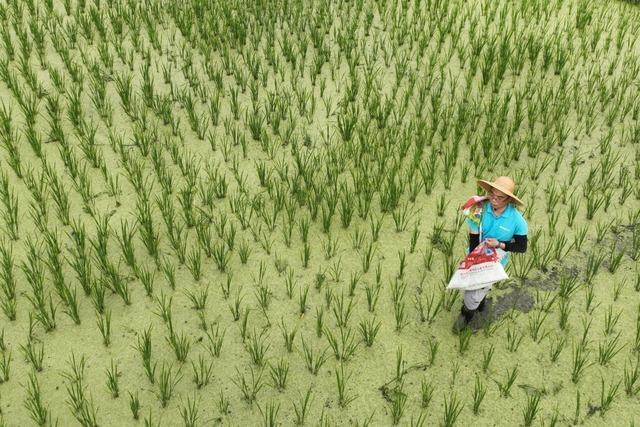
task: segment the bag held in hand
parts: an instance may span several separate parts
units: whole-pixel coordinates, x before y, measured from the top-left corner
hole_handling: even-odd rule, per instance
[[[509,278],[500,262],[501,255],[499,250],[480,244],[462,260],[449,282],[447,289],[455,289],[472,290],[484,287],[501,280]]]

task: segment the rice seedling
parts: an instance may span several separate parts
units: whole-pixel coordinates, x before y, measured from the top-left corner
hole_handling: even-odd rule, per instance
[[[406,290],[407,285],[404,281],[400,281],[397,277],[392,281],[390,281],[391,298],[394,303],[402,301],[404,297]]]
[[[289,266],[289,265],[286,259],[282,258],[281,258],[276,253],[275,258],[274,265],[278,274],[278,275],[282,275],[286,270]]]
[[[634,290],[639,293],[640,289],[640,271],[637,270],[636,273],[634,286]]]
[[[367,284],[365,288],[365,292],[366,296],[368,311],[373,313],[377,304],[379,297],[381,286],[379,285],[371,285]]]
[[[359,396],[355,395],[349,395],[347,392],[347,387],[348,383],[352,376],[352,372],[345,374],[344,364],[340,363],[339,368],[335,368],[335,374],[337,386],[338,398],[338,403],[340,407],[344,408],[354,401]]]
[[[155,373],[157,362],[152,364],[151,360],[152,354],[152,349],[151,326],[148,327],[148,328],[142,331],[141,335],[138,336],[136,347],[142,359],[144,369],[151,384],[155,384]]]
[[[264,411],[259,404],[257,405],[260,412],[263,418],[263,425],[267,427],[275,427],[278,423],[277,419],[280,408],[279,402],[277,405],[271,400]]]
[[[429,382],[427,382],[425,378],[422,378],[421,381],[420,393],[421,403],[421,408],[426,409],[431,401],[433,396],[434,386]]]
[[[91,289],[90,293],[91,301],[97,313],[101,314],[101,315],[105,313],[105,300],[107,285],[104,278],[101,278],[90,285]]]
[[[20,348],[26,361],[30,363],[35,371],[40,372],[43,370],[44,352],[44,343],[40,342],[41,343],[34,342],[33,340],[29,339],[26,345],[20,345]]]
[[[457,394],[453,392],[447,397],[445,394],[444,399],[444,406],[443,425],[447,427],[453,426],[462,411],[464,407],[464,403],[458,400]]]
[[[433,366],[439,347],[439,343],[436,339],[432,338],[430,338],[428,342],[429,346],[429,366]]]
[[[403,251],[398,251],[399,263],[399,268],[397,277],[401,279],[404,275],[404,271],[406,266],[406,254],[403,249]]]
[[[281,357],[277,365],[269,365],[270,369],[270,374],[272,381],[272,385],[276,390],[282,391],[286,388],[286,384],[289,370],[289,364],[287,360]]]
[[[176,358],[179,362],[184,363],[187,357],[191,346],[191,342],[187,336],[182,332],[179,336],[174,332],[172,327],[170,327],[169,336],[165,338],[169,345],[175,353]]]
[[[626,282],[627,281],[623,280],[622,281],[618,281],[614,282],[613,295],[613,300],[614,302],[618,300],[622,291],[626,286]]]
[[[200,417],[199,412],[199,404],[200,400],[194,395],[193,401],[188,395],[186,404],[180,406],[179,411],[183,422],[186,427],[194,427],[198,425],[198,421]]]
[[[461,355],[464,355],[465,353],[468,349],[470,343],[471,335],[472,337],[472,332],[470,328],[464,328],[458,335],[458,350]]]
[[[305,393],[304,397],[300,394],[299,398],[298,403],[292,401],[295,417],[294,421],[295,425],[300,426],[304,425],[312,400],[312,396],[311,387],[309,387]]]
[[[589,338],[589,333],[592,322],[592,320],[590,317],[587,321],[587,317],[584,317],[582,321],[583,327],[583,329],[580,343],[581,345],[582,346],[586,348],[590,342],[588,338]]]
[[[606,256],[603,252],[594,253],[596,252],[591,252],[587,259],[587,263],[585,275],[585,280],[587,284],[593,283],[592,282]]]
[[[566,330],[569,320],[569,316],[571,311],[570,300],[566,299],[561,299],[559,305],[559,326],[562,331]]]
[[[200,281],[202,270],[202,254],[201,250],[199,246],[191,247],[191,250],[187,256],[186,261],[186,265],[195,281],[198,282]]]
[[[392,216],[394,221],[395,227],[396,232],[400,232],[405,231],[408,225],[412,212],[410,212],[408,202],[396,209],[392,212]]]
[[[18,221],[19,217],[18,206],[18,197],[13,190],[9,190],[5,175],[2,179],[3,183],[0,187],[0,195],[4,208],[3,216],[5,223],[8,236],[14,241],[19,239]]]
[[[111,340],[111,310],[106,310],[105,313],[96,312],[96,324],[100,332],[103,339],[103,344],[105,347],[109,347]]]
[[[373,244],[373,241],[370,241],[366,248],[362,251],[361,256],[361,260],[363,273],[367,273],[369,271],[373,257],[374,253],[376,252],[376,248]]]
[[[107,368],[106,372],[107,380],[107,388],[111,394],[113,398],[119,398],[119,390],[118,379],[121,374],[118,370],[118,365],[114,363],[112,358],[110,368]]]
[[[241,374],[236,367],[236,376],[232,380],[233,384],[240,390],[244,399],[251,405],[257,400],[257,395],[264,385],[262,377],[263,373],[262,369],[256,373],[253,369],[253,367],[250,367],[250,379]]]
[[[56,312],[57,308],[54,304],[50,294],[48,296],[48,305],[45,298],[43,288],[44,274],[41,263],[37,257],[34,246],[28,240],[27,245],[31,245],[29,249],[28,259],[28,263],[22,263],[21,267],[26,276],[28,281],[32,288],[32,295],[26,295],[35,311],[34,316],[35,319],[48,333],[56,328]]]
[[[206,333],[208,342],[207,346],[207,350],[211,356],[216,357],[220,357],[220,353],[222,349],[222,345],[224,342],[224,336],[226,332],[226,329],[220,333],[220,325],[216,325],[215,332],[213,329],[213,324],[211,324],[205,333]]]
[[[220,282],[220,286],[222,293],[223,297],[225,300],[229,298],[231,292],[232,274],[228,273],[226,276],[226,280]]]
[[[536,289],[535,298],[536,306],[541,312],[545,313],[549,313],[555,302],[557,296],[550,293],[543,293],[539,291],[541,290]]]
[[[173,395],[176,386],[182,378],[180,371],[173,373],[173,366],[168,366],[163,362],[158,379],[158,389],[156,393],[157,396],[160,401],[162,407],[165,408]]]
[[[599,409],[602,416],[609,410],[618,393],[618,390],[622,380],[618,380],[615,384],[610,384],[605,394],[605,383],[603,378],[601,378],[601,385],[600,404]]]
[[[638,360],[636,359],[635,363],[629,366],[625,363],[623,379],[624,383],[625,392],[627,396],[634,396],[640,392],[640,388],[637,384],[640,377],[640,370]]]
[[[14,260],[11,246],[7,247],[3,244],[0,244],[0,285],[4,297],[0,303],[4,312],[8,319],[12,321],[15,320],[17,315],[16,310],[17,299],[16,288],[16,280],[13,271]]]
[[[564,274],[560,275],[558,295],[561,299],[561,302],[568,300],[575,291],[579,288],[579,284],[577,276],[571,276]]]
[[[227,267],[231,257],[231,252],[226,246],[224,242],[221,241],[214,245],[213,252],[213,258],[219,271],[222,272],[227,272]]]
[[[399,300],[394,302],[394,313],[395,325],[396,323],[395,330],[400,333],[404,328],[406,326],[409,324],[408,315],[405,310],[406,306],[405,302]]]
[[[246,349],[250,356],[253,363],[259,367],[263,366],[267,352],[271,346],[271,344],[268,340],[268,334],[265,337],[266,331],[261,332],[259,336],[254,329],[253,334],[250,335],[248,341],[246,345]]]
[[[619,345],[618,341],[620,337],[620,332],[615,337],[611,339],[607,339],[603,342],[600,342],[598,348],[598,360],[599,364],[604,366],[610,362],[627,344],[623,344]]]
[[[492,344],[487,348],[483,348],[483,354],[481,366],[484,373],[486,373],[488,370],[494,355],[495,348],[493,344]]]
[[[129,228],[129,224],[126,220],[121,220],[120,229],[120,233],[116,232],[115,234],[118,242],[121,248],[124,259],[127,265],[131,268],[135,268],[136,264],[135,252],[133,245],[133,240],[135,236],[136,230],[135,226]]]
[[[354,302],[353,298],[349,297],[348,303],[345,302],[345,298],[344,294],[341,294],[340,297],[335,297],[333,300],[332,309],[336,323],[339,328],[346,327],[351,316],[353,312],[354,307],[353,302]]]
[[[294,273],[292,269],[289,269],[287,275],[285,279],[285,290],[286,294],[289,299],[292,299],[294,289],[297,285],[297,281],[294,281],[293,274]]]
[[[2,352],[2,358],[0,361],[0,384],[9,381],[10,377],[10,369],[12,358],[11,353],[6,353],[4,349]]]
[[[610,335],[614,330],[622,314],[622,311],[617,312],[614,316],[612,304],[610,305],[607,310],[605,314],[604,321],[604,329],[605,335]]]
[[[324,326],[324,307],[318,307],[320,308],[316,308],[316,337],[321,338],[323,334]]]
[[[572,370],[571,379],[574,384],[578,383],[578,382],[588,367],[591,366],[592,362],[589,362],[588,358],[590,350],[582,344],[578,344],[574,343],[573,347],[572,358]]]
[[[149,254],[151,256],[155,259],[158,255],[158,249],[160,236],[153,223],[151,207],[148,200],[139,196],[136,202],[136,209],[137,221],[140,226],[139,230],[139,235]]]
[[[307,302],[309,287],[309,285],[306,285],[304,289],[299,291],[299,297],[298,301],[299,305],[299,311],[301,315],[305,314],[308,306],[307,307]]]
[[[370,227],[372,242],[377,242],[379,238],[380,231],[382,227],[384,219],[384,214],[380,216],[375,217],[372,213],[369,215],[370,219]]]
[[[238,249],[238,254],[240,258],[242,264],[246,264],[252,252],[252,250],[249,246],[247,241],[245,240],[244,240],[239,244]]]
[[[134,420],[138,420],[139,418],[140,404],[139,398],[137,390],[135,395],[130,392],[128,392],[129,396],[129,407],[132,413]]]
[[[532,425],[539,411],[539,404],[541,395],[538,391],[527,395],[527,400],[525,405],[522,411],[524,424],[527,427]]]
[[[229,409],[230,403],[228,399],[223,393],[224,392],[220,392],[220,395],[217,403],[218,407],[219,410],[222,415],[226,415],[229,413]]]
[[[93,403],[93,400],[90,396],[88,400],[85,394],[86,390],[85,379],[85,359],[83,355],[77,362],[73,353],[69,361],[69,371],[65,371],[62,375],[67,381],[66,388],[69,399],[68,398],[67,403],[70,407],[74,416],[82,425],[97,426],[97,411]]]
[[[541,329],[543,324],[547,317],[548,313],[539,311],[530,317],[528,323],[530,336],[534,342],[539,342],[546,336],[550,333],[550,331]]]
[[[171,330],[172,320],[172,303],[173,297],[167,297],[161,290],[160,297],[155,298],[157,309],[154,313],[164,321]]]
[[[431,271],[432,264],[433,260],[433,250],[431,246],[429,246],[424,249],[422,258],[422,262],[423,266],[426,271]]]
[[[323,332],[337,360],[341,360],[345,362],[349,360],[354,356],[359,344],[355,339],[355,336],[350,328],[345,329],[343,326],[339,328],[340,333],[339,336],[339,340],[329,329],[325,327]]]
[[[184,290],[184,293],[192,304],[192,308],[196,310],[204,310],[206,307],[209,294],[209,283],[205,288],[200,288],[196,291]]]
[[[198,361],[197,365],[194,361],[191,362],[192,366],[193,374],[193,381],[196,385],[196,388],[199,389],[209,384],[212,374],[213,365],[212,361],[207,364],[203,356],[199,355]]]
[[[580,390],[576,390],[576,408],[573,422],[576,424],[579,422],[580,412],[580,405],[581,395]]]
[[[599,303],[598,303],[594,305],[595,297],[594,291],[593,289],[593,285],[587,285],[586,287],[585,298],[585,311],[590,314],[592,314],[595,309],[601,304]]]
[[[241,295],[240,290],[237,291],[233,304],[230,304],[229,307],[230,310],[234,321],[238,321],[240,318],[242,300],[244,299],[244,295]]]
[[[251,309],[247,307],[246,306],[242,313],[242,318],[240,322],[240,333],[243,343],[246,342],[247,333],[248,329],[248,320]],[[268,322],[268,317],[267,320]]]
[[[596,243],[601,244],[605,236],[611,225],[611,223],[598,222],[596,225]]]
[[[400,384],[395,386],[391,391],[390,401],[389,402],[392,419],[392,424],[397,425],[402,417],[405,407],[408,395],[403,391],[404,384],[402,381]]]
[[[514,383],[517,377],[518,373],[518,367],[514,365],[514,368],[510,370],[507,369],[507,374],[504,383],[494,379],[498,387],[500,394],[500,396],[505,397],[510,397],[510,390]]]
[[[134,269],[134,272],[141,282],[145,291],[146,295],[151,298],[153,297],[154,283],[155,271],[152,272],[148,270],[144,266],[138,267],[137,265]]]
[[[258,287],[263,286],[264,280],[266,273],[266,264],[262,260],[259,265],[259,268],[257,276],[255,276],[251,274],[254,284]]]
[[[487,389],[480,379],[479,375],[476,374],[475,381],[474,390],[472,394],[473,404],[472,408],[474,415],[479,414],[480,406],[486,394]]]
[[[35,373],[31,372],[28,378],[28,382],[25,387],[27,391],[27,395],[24,402],[24,405],[27,410],[32,421],[39,426],[45,426],[49,420],[50,422],[50,408],[43,403],[42,393],[39,382]]]
[[[524,337],[518,330],[514,328],[510,325],[507,329],[506,337],[507,339],[507,349],[512,353],[516,351],[519,347]]]
[[[160,422],[156,423],[154,423],[153,418],[153,416],[151,408],[149,408],[149,414],[146,418],[145,416],[144,423],[145,427],[160,427]]]
[[[316,353],[313,348],[307,345],[303,337],[301,337],[302,344],[303,356],[307,369],[314,375],[316,375],[327,360],[329,356],[327,355],[328,348],[326,348],[320,353]]]
[[[14,172],[19,178],[23,178],[22,162],[20,152],[14,141],[18,140],[17,134],[11,129],[8,134],[2,136],[2,140],[3,146],[7,152],[8,156],[8,162]],[[10,206],[15,209],[17,209],[17,200],[13,200],[15,195],[12,193],[5,196],[3,202],[5,207]],[[11,216],[11,212],[5,213],[5,219]]]
[[[362,320],[359,324],[359,330],[365,343],[367,347],[371,347],[373,344],[381,326],[381,322],[379,320],[376,324],[375,318],[370,318],[367,320]]]
[[[614,243],[609,256],[608,271],[611,273],[615,273],[620,265],[621,262],[624,255],[624,251],[618,251],[615,246],[615,243]]]
[[[396,385],[402,387],[403,383],[404,374],[406,373],[405,368],[406,362],[404,359],[402,351],[402,347],[398,347],[396,350],[396,375],[395,379]]]

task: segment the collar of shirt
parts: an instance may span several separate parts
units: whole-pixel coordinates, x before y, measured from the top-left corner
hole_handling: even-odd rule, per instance
[[[494,218],[499,218],[503,216],[505,216],[511,213],[511,209],[513,209],[511,203],[507,204],[507,205],[501,214],[499,215],[494,214],[492,206],[490,202],[488,202],[487,205],[487,212],[491,214]]]

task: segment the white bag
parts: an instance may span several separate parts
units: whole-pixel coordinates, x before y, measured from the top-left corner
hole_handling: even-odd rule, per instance
[[[503,280],[508,278],[503,266],[499,261],[490,261],[472,265],[467,268],[458,268],[454,273],[448,284],[447,289],[452,289],[475,290],[488,286],[498,281]]]

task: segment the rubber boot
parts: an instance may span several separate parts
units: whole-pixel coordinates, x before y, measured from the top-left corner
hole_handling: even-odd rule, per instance
[[[475,331],[481,329],[486,323],[491,321],[492,314],[491,297],[485,296],[477,308],[477,313],[474,317],[469,323],[469,327]]]
[[[461,311],[459,316],[454,324],[452,329],[454,333],[458,333],[468,326],[475,314],[477,310],[473,310],[469,309],[463,304],[461,307]]]
[[[485,310],[486,306],[487,295],[482,300],[477,308],[478,311],[483,312]]]

